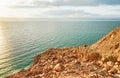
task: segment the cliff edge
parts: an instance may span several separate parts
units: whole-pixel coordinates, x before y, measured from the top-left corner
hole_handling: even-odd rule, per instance
[[[111,32],[100,40],[94,44],[90,46],[88,45],[79,46],[68,48],[61,48],[63,49],[56,48],[52,48],[38,55],[36,55],[32,64],[28,69],[23,69],[20,71],[11,75],[10,75],[5,78],[120,78],[120,28],[117,28]]]

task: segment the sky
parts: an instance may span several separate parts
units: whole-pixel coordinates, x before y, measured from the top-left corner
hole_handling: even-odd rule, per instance
[[[11,18],[79,18],[84,19],[84,18],[88,19],[89,18],[110,18],[108,19],[116,18],[120,18],[120,0],[0,0],[0,17]]]

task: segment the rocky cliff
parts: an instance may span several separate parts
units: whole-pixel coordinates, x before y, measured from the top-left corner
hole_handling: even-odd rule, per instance
[[[20,71],[11,75],[10,75],[5,78],[120,78],[120,28],[117,28],[111,32],[100,40],[94,44],[90,46],[86,45],[73,47],[69,48],[61,48],[63,49],[53,48],[49,49],[42,53],[38,55],[36,55],[32,64],[28,69],[23,69]]]

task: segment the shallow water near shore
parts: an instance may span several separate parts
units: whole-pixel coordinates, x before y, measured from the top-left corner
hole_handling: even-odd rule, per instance
[[[120,21],[28,21],[22,22],[0,22],[0,77],[6,76],[6,75],[19,70],[23,68],[27,67],[32,63],[33,59],[33,58],[36,54],[40,53],[45,50],[49,48],[59,48],[66,47],[79,46],[84,44],[88,44],[90,45],[96,42],[97,41],[109,32],[120,25]]]

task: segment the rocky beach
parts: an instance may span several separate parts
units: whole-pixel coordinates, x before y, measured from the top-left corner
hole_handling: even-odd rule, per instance
[[[20,70],[20,71],[7,76],[7,77],[4,78],[120,78],[120,26],[109,33],[101,39],[92,45],[86,45],[78,46],[67,48],[51,48],[35,56],[34,59],[33,63],[31,64],[29,68]]]

